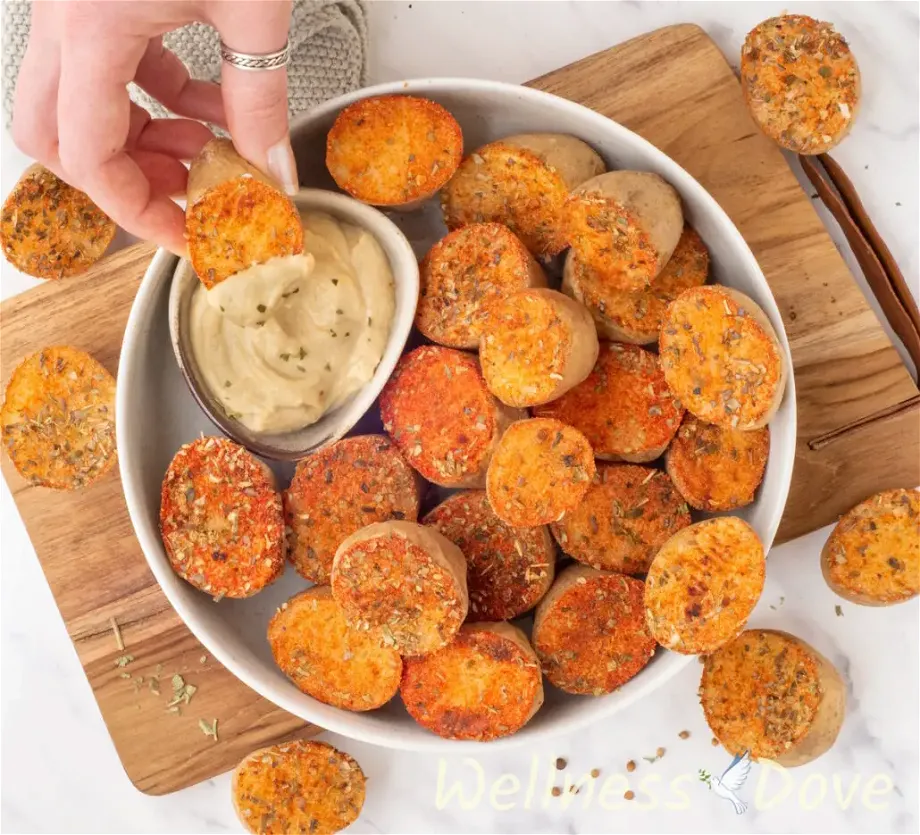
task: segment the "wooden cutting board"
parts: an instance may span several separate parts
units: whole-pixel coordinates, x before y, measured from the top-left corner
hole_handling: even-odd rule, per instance
[[[769,279],[789,332],[798,389],[800,434],[793,486],[779,539],[789,539],[825,524],[860,499],[882,487],[920,484],[917,390],[781,154],[758,133],[744,108],[738,83],[717,47],[698,27],[686,25],[656,31],[544,76],[530,84],[594,108],[640,133],[678,161],[712,193],[739,226]],[[57,493],[27,486],[3,457],[2,468],[128,776],[141,791],[157,795],[174,791],[232,768],[250,750],[283,738],[318,731],[260,698],[212,660],[179,620],[152,577],[133,535],[116,472],[81,493]],[[154,249],[143,243],[113,255],[82,278],[42,285],[0,306],[3,347],[0,369],[5,380],[20,357],[47,345],[66,343],[88,350],[115,374],[128,310]],[[180,715],[166,711],[175,672],[199,689]],[[219,720],[219,742],[200,732],[198,719]],[[118,622],[127,649],[118,650],[109,619]],[[135,659],[123,669],[114,662],[127,652]],[[160,696],[148,689],[159,668]]]

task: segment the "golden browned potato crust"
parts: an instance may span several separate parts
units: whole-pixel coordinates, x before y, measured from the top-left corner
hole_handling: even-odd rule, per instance
[[[763,478],[770,447],[770,436],[768,427],[746,431],[706,423],[688,413],[666,453],[667,471],[679,491],[692,508],[708,511],[722,511],[740,508],[751,503]]]
[[[287,531],[288,557],[302,577],[317,583],[327,583],[336,549],[345,538],[368,524],[394,519],[417,521],[420,499],[420,481],[388,437],[381,435],[367,435],[346,438],[298,462],[293,479],[283,498]]]
[[[0,416],[3,445],[10,459],[21,476],[33,484],[60,490],[72,490],[91,484],[108,472],[116,460],[114,408],[116,379],[90,355],[73,347],[56,346],[44,349],[23,359],[13,372],[7,384]]]
[[[400,206],[428,198],[440,189],[454,174],[462,158],[463,142],[461,129],[455,118],[438,103],[420,97],[403,95],[387,95],[363,99],[348,106],[340,112],[327,137],[326,165],[337,185],[359,200],[379,206]]]
[[[861,86],[858,66],[846,41],[830,24],[802,15],[784,15],[763,21],[748,33],[741,54],[741,81],[745,99],[756,122],[764,133],[787,150],[800,154],[824,154],[841,141],[851,129],[860,103]]]
[[[854,507],[841,518],[822,550],[822,573],[833,591],[851,602],[867,605],[890,605],[911,599],[920,593],[920,493],[915,489],[894,489],[877,494]]]
[[[571,188],[605,170],[603,160],[587,145],[571,136],[548,134],[512,136],[479,148],[462,162],[457,172],[442,193],[442,208],[447,226],[452,229],[472,223],[495,222],[508,226],[534,255],[545,257],[560,253],[568,245],[560,227],[562,207]]]
[[[765,558],[763,546],[753,529],[740,518],[727,516],[702,521],[685,528],[674,535],[660,548],[650,567],[645,583],[645,607],[651,633],[663,647],[685,654],[704,654],[712,652],[732,639],[742,631],[762,592],[765,576]]]
[[[644,575],[661,545],[675,533],[691,523],[689,509],[666,473],[652,468],[635,465],[600,464],[593,483],[579,506],[551,525],[553,536],[568,555],[597,569]]]
[[[542,404],[559,397],[589,375],[597,359],[599,347],[596,332],[586,307],[551,289],[539,288],[517,291],[496,304],[489,322],[484,329],[480,352],[483,376],[491,392],[505,404],[516,407],[528,407]]]
[[[634,345],[618,343],[602,343],[596,365],[588,377],[557,400],[535,408],[534,415],[559,419],[584,433],[598,458],[642,463],[654,460],[664,451],[679,427],[683,414],[681,403],[668,387],[657,356],[649,351]]]
[[[255,594],[277,579],[284,570],[284,549],[282,501],[271,470],[240,445],[221,437],[202,437],[180,448],[171,462],[164,479],[161,492],[160,529],[166,551],[174,571],[193,586],[215,597],[245,598]]]
[[[785,362],[778,338],[764,313],[754,301],[734,289],[712,284],[685,291],[669,306],[659,340],[661,364],[668,385],[690,412],[706,422],[742,430],[756,429],[766,425],[779,407],[785,386]]]
[[[649,661],[655,651],[655,641],[648,632],[643,609],[643,586],[641,581],[617,573],[603,572],[581,565],[572,565],[560,574],[550,592],[538,606],[534,622],[533,643],[546,677],[558,688],[577,695],[601,695],[612,692],[635,676]]]
[[[525,413],[505,407],[488,391],[477,358],[471,354],[438,346],[423,346],[403,355],[381,394],[380,405],[384,428],[410,464],[429,481],[447,487],[482,487],[493,452],[508,424]]]
[[[365,777],[358,763],[348,755],[323,742],[299,740],[257,750],[244,759],[233,772],[231,786],[234,808],[239,819],[248,832],[263,835],[287,835],[294,832],[327,835],[343,830],[359,817],[365,798]]]
[[[439,736],[449,739],[488,741],[515,733],[532,717],[543,703],[542,677],[537,657],[523,632],[508,623],[480,623],[463,625],[455,640],[436,652],[421,658],[407,660],[400,693],[409,714],[421,725]]]
[[[588,489],[596,471],[592,449],[584,435],[577,430],[556,420],[536,418],[516,422],[510,426],[500,442],[488,470],[487,491],[489,502],[498,517],[512,527],[534,527],[561,519],[563,515],[578,506]]]
[[[686,225],[676,248],[663,269],[647,288],[634,291],[618,290],[609,286],[571,250],[566,259],[561,290],[586,306],[592,314],[600,337],[608,340],[638,344],[657,342],[668,304],[684,290],[705,284],[709,269],[709,251],[694,229]]]
[[[555,574],[555,550],[547,527],[514,528],[501,521],[491,508],[485,490],[460,492],[448,498],[425,516],[421,523],[435,528],[459,548],[466,559],[470,609],[467,621],[504,621],[517,617],[530,610],[547,593]]]
[[[420,264],[420,296],[415,321],[420,332],[434,342],[450,347],[474,350],[478,349],[481,336],[495,304],[509,294],[521,289],[546,286],[547,280],[542,269],[520,240],[506,227],[497,223],[474,223],[455,230],[434,245]]]
[[[341,608],[347,623],[353,628],[367,632],[386,646],[393,647],[404,656],[420,656],[439,649],[453,639],[468,613],[469,602],[466,578],[466,562],[459,549],[436,530],[407,522],[391,521],[371,525],[355,533],[344,541],[337,551],[333,565],[331,585],[334,598]]]
[[[363,711],[375,709],[387,703],[397,692],[402,672],[402,660],[394,648],[381,646],[379,641],[367,633],[349,627],[328,586],[314,586],[291,598],[277,610],[268,626],[268,640],[276,664],[302,691],[324,703],[348,710]]]
[[[846,698],[844,682],[831,663],[807,643],[787,633],[773,630],[749,630],[706,657],[699,692],[701,704],[708,724],[719,741],[731,754],[742,755],[746,750],[753,759],[767,758],[787,767],[805,764],[828,750],[834,743],[844,718]]]
[[[50,171],[36,163],[28,167],[7,197],[0,215],[0,245],[7,260],[21,272],[42,279],[58,279],[83,273],[101,258],[114,237],[116,225],[87,195],[64,182]]]

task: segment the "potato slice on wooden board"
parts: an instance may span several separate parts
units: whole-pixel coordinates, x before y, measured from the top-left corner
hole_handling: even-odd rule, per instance
[[[843,515],[825,544],[821,557],[822,572],[827,583],[836,594],[854,603],[872,606],[885,606],[910,600],[920,594],[920,493],[915,489],[894,489],[872,496]]]
[[[709,251],[696,232],[686,225],[673,254],[663,269],[647,288],[631,291],[615,289],[602,280],[571,249],[565,261],[561,291],[589,308],[599,335],[602,339],[643,345],[657,342],[668,305],[684,290],[705,284],[708,276],[709,266]]]
[[[652,461],[662,454],[676,433],[684,413],[680,402],[668,387],[657,356],[650,351],[631,344],[602,343],[596,364],[589,377],[556,400],[534,408],[535,416],[554,418],[575,427],[586,436],[597,458],[642,463]]]
[[[647,288],[663,269],[677,246],[684,226],[680,197],[674,188],[658,175],[650,172],[626,171],[611,171],[584,182],[567,198],[561,216],[561,232],[575,253],[595,274],[597,280],[612,289],[633,291]]]
[[[541,405],[557,398],[582,381],[590,374],[598,356],[598,340],[589,312],[584,306],[559,292],[544,288],[517,291],[498,302],[484,328],[480,349],[480,359],[484,378],[491,392],[506,405],[520,408]]]
[[[204,436],[180,448],[170,464],[162,485],[160,515],[161,534],[171,565],[177,574],[196,588],[215,597],[245,598],[255,594],[277,579],[284,570],[284,528],[281,497],[271,470],[243,447],[225,438]]]
[[[460,550],[437,530],[408,522],[390,521],[368,526],[347,538],[337,550],[333,565],[331,584],[333,595],[350,626],[367,632],[387,646],[393,647],[404,656],[419,656],[435,651],[453,639],[468,613],[469,603],[466,575],[466,562]]]
[[[666,453],[666,469],[676,487],[691,507],[709,512],[733,510],[750,504],[763,478],[770,447],[770,436],[768,427],[746,431],[706,423],[688,413]]]
[[[7,384],[0,417],[4,448],[20,475],[32,484],[60,490],[71,490],[86,486],[103,476],[116,462],[115,429],[115,378],[91,356],[75,348],[55,345],[24,358],[13,372]]]
[[[763,545],[754,530],[738,517],[725,516],[706,520],[682,529],[662,545],[649,568],[645,585],[645,607],[651,633],[661,646],[685,654],[708,654],[737,636],[743,629],[762,592],[765,578],[765,557]]]
[[[229,140],[215,138],[208,142],[192,162],[189,172],[186,215],[186,237],[191,263],[200,280],[209,288],[238,272],[275,257],[302,253],[303,249],[303,230],[297,209],[278,183],[239,155]]]
[[[775,630],[748,630],[705,658],[699,693],[706,720],[718,741],[732,754],[739,755],[749,752],[752,759],[767,758],[787,767],[804,765],[829,750],[834,743],[844,720],[846,703],[846,685],[835,667],[820,653],[804,641],[788,633]]]
[[[502,621],[518,617],[531,609],[547,592],[554,579],[556,552],[548,530],[545,526],[529,528],[514,528],[499,519],[489,504],[486,491],[460,491],[439,504],[424,517],[422,524],[433,527],[459,547],[467,562],[467,580],[470,602],[468,621]]]
[[[513,734],[526,724],[543,704],[544,694],[539,661],[525,634],[510,623],[465,624],[451,643],[441,649],[422,658],[407,659],[400,693],[407,710],[416,722],[439,736],[449,739],[488,741]]]
[[[534,620],[533,643],[544,673],[552,684],[568,693],[599,696],[612,692],[640,672],[652,657],[656,647],[644,617],[642,581],[617,573],[599,571],[584,565],[572,565],[561,572],[550,591],[537,607]]]
[[[689,508],[666,473],[649,467],[626,464],[599,464],[597,475],[580,505],[550,526],[553,536],[566,554],[583,563],[600,570],[616,571],[629,574],[645,574],[658,550],[674,533],[692,523]]]
[[[509,293],[522,289],[547,286],[547,278],[541,267],[519,239],[506,227],[497,223],[473,223],[455,230],[436,243],[420,263],[420,295],[415,322],[421,333],[434,342],[450,347],[473,350],[478,349],[483,330],[489,319],[492,307]]]
[[[787,361],[777,335],[763,310],[749,297],[737,290],[720,285],[709,285],[684,291],[668,308],[659,340],[660,360],[667,384],[688,411],[706,422],[746,431],[766,426],[779,408],[785,388]]]
[[[27,168],[6,199],[0,215],[0,245],[7,260],[20,271],[37,278],[54,280],[83,273],[101,258],[116,233],[116,224],[93,203],[87,195],[69,185],[36,162]]]
[[[387,95],[362,99],[340,111],[327,137],[326,166],[338,186],[357,199],[373,205],[408,208],[434,195],[454,174],[462,158],[463,142],[461,129],[455,118],[443,107],[435,102],[421,97],[404,95]]]
[[[300,690],[326,704],[352,711],[365,711],[379,708],[390,700],[398,689],[403,667],[401,658],[394,648],[381,646],[380,642],[368,633],[350,628],[333,597],[329,586],[314,586],[291,598],[277,610],[268,626],[268,640],[275,662]]]
[[[596,473],[593,450],[582,432],[557,420],[545,418],[519,420],[511,425],[502,438],[489,466],[487,478],[487,493],[490,504],[498,517],[512,527],[535,527],[557,521],[580,504]]]
[[[293,832],[326,835],[343,830],[357,819],[363,807],[365,796],[365,777],[359,765],[352,757],[324,742],[299,740],[257,750],[244,759],[233,772],[231,783],[233,805],[239,819],[248,832],[264,835],[286,835]]]
[[[381,394],[380,405],[384,428],[410,464],[430,482],[447,487],[483,487],[491,458],[504,432],[513,421],[525,416],[526,412],[505,406],[487,390],[476,355],[439,346],[425,345],[403,355]]]
[[[445,222],[451,230],[470,223],[497,222],[508,226],[536,257],[550,257],[561,252],[567,243],[559,227],[562,209],[568,195],[576,186],[606,170],[605,162],[590,146],[573,136],[547,133],[513,135],[479,148],[462,162],[456,174],[443,190],[441,199]]]
[[[758,126],[771,139],[787,150],[799,154],[822,154],[836,146],[850,131],[858,111],[861,97],[861,83],[859,69],[846,41],[830,24],[802,15],[784,15],[764,20],[748,33],[741,51],[740,77],[745,100]]]
[[[328,583],[336,549],[350,535],[368,524],[394,519],[416,522],[418,517],[421,489],[421,481],[390,439],[383,435],[366,435],[346,438],[298,462],[292,482],[283,495],[287,538],[287,556],[301,576],[315,583]]]

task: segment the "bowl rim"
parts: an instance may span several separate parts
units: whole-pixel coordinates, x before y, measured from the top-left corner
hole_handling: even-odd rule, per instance
[[[187,387],[201,410],[217,429],[232,440],[258,455],[277,461],[295,462],[332,444],[344,437],[371,407],[393,372],[412,330],[420,285],[419,266],[412,247],[402,230],[380,210],[341,193],[315,188],[301,188],[291,198],[298,210],[323,212],[344,223],[359,227],[374,238],[387,258],[393,278],[394,310],[390,331],[380,360],[371,378],[335,408],[327,412],[311,425],[282,433],[261,433],[237,423],[223,412],[216,397],[203,380],[188,335],[188,324],[184,317],[199,282],[190,261],[180,258],[174,269],[170,285],[168,310],[170,338],[174,355]],[[325,420],[328,433],[309,446],[293,445],[297,438],[320,426]],[[400,298],[407,299],[409,304],[401,319],[397,314]],[[285,439],[292,439],[290,446],[277,443]]]
[[[531,734],[524,731],[486,743],[443,739],[433,734],[404,734],[399,726],[354,723],[352,715],[318,703],[319,711],[304,710],[304,702],[247,674],[229,649],[225,648],[219,634],[214,634],[174,590],[182,583],[162,554],[163,544],[134,520],[142,514],[145,500],[128,469],[130,456],[119,454],[119,469],[129,515],[146,560],[168,600],[190,631],[235,677],[269,701],[292,714],[347,738],[394,749],[459,754],[490,753],[579,731],[593,721],[606,718],[658,689],[694,660],[694,656],[667,653],[667,664],[659,664],[643,683],[641,676],[633,680],[639,684],[626,694],[620,691],[617,700],[605,711],[579,711],[557,718],[552,725]],[[367,87],[330,100],[296,119],[290,128],[293,139],[302,128],[330,116],[355,101],[376,95],[423,94],[429,89],[454,90],[468,93],[497,91],[537,103],[547,104],[558,112],[575,114],[596,123],[616,141],[636,147],[646,156],[655,158],[672,172],[678,192],[694,191],[709,207],[708,211],[718,220],[733,250],[747,263],[749,273],[759,278],[767,292],[763,306],[783,347],[788,373],[783,405],[792,442],[774,464],[780,468],[772,515],[764,527],[763,541],[767,554],[773,543],[789,493],[797,432],[796,391],[789,346],[782,318],[769,284],[743,236],[713,196],[691,175],[663,151],[623,125],[587,107],[544,91],[504,82],[456,77],[431,77],[388,82]],[[131,363],[130,358],[147,337],[139,328],[142,312],[158,294],[163,272],[176,256],[164,250],[158,250],[143,278],[128,319],[119,364],[119,382],[116,393],[116,414],[125,412],[128,386],[120,384]],[[131,429],[116,420],[116,437],[118,449],[128,449]]]

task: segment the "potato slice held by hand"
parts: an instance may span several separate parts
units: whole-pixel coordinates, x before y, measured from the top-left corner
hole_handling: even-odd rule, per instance
[[[275,257],[302,253],[303,249],[303,230],[297,209],[278,184],[238,154],[229,140],[215,139],[207,143],[192,163],[189,172],[186,215],[186,236],[191,263],[201,281],[209,288],[242,270]]]

